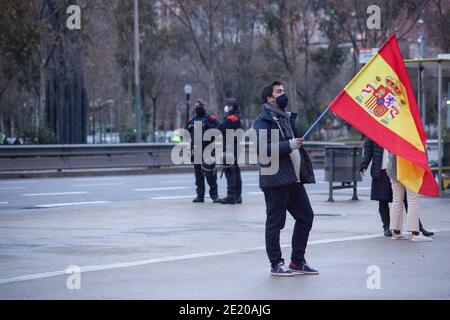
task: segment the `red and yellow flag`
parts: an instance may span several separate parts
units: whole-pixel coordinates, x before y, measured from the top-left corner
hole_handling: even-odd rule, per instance
[[[388,151],[397,155],[397,179],[408,188],[422,195],[439,196],[439,189],[428,165],[426,150],[426,137],[414,94],[400,51],[395,32],[334,100],[329,107],[333,112]]]

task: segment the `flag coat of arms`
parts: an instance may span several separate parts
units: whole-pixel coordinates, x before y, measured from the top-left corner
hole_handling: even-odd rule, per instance
[[[439,196],[439,189],[429,167],[426,150],[426,136],[412,87],[402,58],[395,32],[334,100],[329,107],[333,112],[385,149],[397,155],[397,179],[407,188],[422,195],[433,196]]]

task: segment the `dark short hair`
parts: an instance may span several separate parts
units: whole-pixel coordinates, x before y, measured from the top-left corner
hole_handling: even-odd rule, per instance
[[[270,84],[268,84],[264,86],[262,90],[261,97],[263,101],[263,103],[265,103],[267,102],[267,98],[272,96],[273,92],[273,87],[276,86],[282,85],[283,84],[279,81],[274,81]]]

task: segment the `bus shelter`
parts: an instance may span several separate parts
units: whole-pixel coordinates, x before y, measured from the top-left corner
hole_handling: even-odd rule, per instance
[[[442,138],[443,128],[442,123],[443,99],[443,72],[450,70],[450,59],[444,58],[430,58],[428,59],[406,59],[404,62],[407,68],[413,68],[417,69],[418,84],[417,93],[417,98],[422,117],[424,120],[426,108],[421,95],[424,94],[423,85],[423,76],[424,70],[429,70],[437,75],[437,97],[438,119],[437,134],[438,132],[438,175],[439,187],[442,192],[444,188],[443,169],[448,170],[449,168],[444,168],[442,164],[443,154],[443,142]],[[450,101],[450,96],[446,98]]]

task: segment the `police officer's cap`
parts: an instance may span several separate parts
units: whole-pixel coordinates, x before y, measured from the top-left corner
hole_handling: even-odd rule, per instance
[[[226,105],[229,106],[236,107],[236,108],[238,107],[238,103],[237,99],[233,98],[230,98],[226,100]]]
[[[196,104],[197,104],[202,107],[205,107],[206,106],[206,102],[202,99],[201,98],[197,98],[196,100]]]

